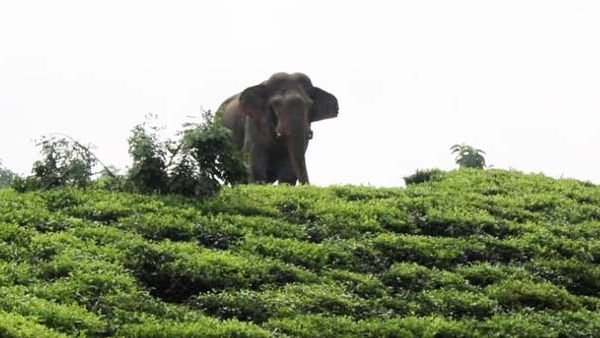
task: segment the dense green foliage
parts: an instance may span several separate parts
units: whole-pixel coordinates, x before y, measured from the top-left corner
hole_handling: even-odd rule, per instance
[[[97,190],[66,189],[20,193],[10,189],[0,190],[0,337],[126,336],[131,337],[343,337],[595,337],[600,333],[600,187],[573,180],[557,180],[505,170],[457,170],[404,189],[381,189],[348,186],[340,187],[240,186],[221,190],[214,198],[195,201],[173,196],[146,196]]]
[[[483,150],[474,148],[473,146],[462,144],[455,144],[450,148],[452,153],[456,154],[455,162],[459,165],[460,168],[468,168],[483,169],[486,165],[484,156],[485,152]]]
[[[8,169],[3,167],[1,160],[0,162],[0,188],[2,188],[10,186],[12,182],[17,176],[15,173]]]
[[[248,181],[243,154],[233,146],[229,130],[223,126],[211,112],[203,112],[201,123],[186,123],[176,139],[162,139],[160,135],[161,127],[154,125],[156,116],[148,115],[146,121],[133,127],[128,141],[132,164],[125,175],[116,174],[117,170],[106,166],[89,150],[92,146],[85,146],[68,136],[60,136],[45,137],[36,143],[43,158],[34,163],[31,176],[20,177],[7,170],[0,167],[0,187],[10,186],[17,191],[21,192],[59,188],[87,188],[91,186],[105,190],[149,194],[174,194],[189,197],[209,197],[217,193],[223,185],[231,185]],[[92,172],[99,164],[104,168],[100,172]]]
[[[129,146],[129,152],[133,160],[133,166],[129,169],[124,186],[124,190],[143,193],[160,193],[175,194],[191,197],[207,197],[216,194],[224,184],[234,184],[246,181],[246,170],[242,154],[234,146],[230,136],[230,131],[221,125],[211,112],[203,112],[201,123],[190,123],[185,125],[185,129],[179,133],[179,140],[161,140],[158,133],[160,128],[151,124],[147,121],[134,127],[132,134],[128,140]]]
[[[415,173],[404,178],[405,184],[407,185],[424,183],[424,182],[436,180],[440,180],[444,177],[444,172],[440,169],[434,168],[432,169],[418,169]]]
[[[39,147],[42,158],[33,164],[32,175],[25,178],[17,176],[12,179],[11,186],[18,191],[39,190],[45,190],[60,187],[72,187],[83,188],[90,185],[93,173],[92,170],[97,165],[97,160],[88,147],[84,146],[78,142],[68,137],[51,136],[49,137],[43,137],[35,143]]]

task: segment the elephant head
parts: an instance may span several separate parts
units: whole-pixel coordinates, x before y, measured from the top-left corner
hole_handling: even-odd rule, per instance
[[[303,73],[276,73],[266,81],[258,85],[247,88],[239,95],[239,109],[254,125],[253,135],[247,135],[246,141],[253,146],[257,143],[268,148],[267,155],[272,157],[268,162],[273,162],[273,157],[277,160],[276,147],[283,149],[284,154],[280,160],[283,162],[288,161],[293,172],[286,175],[277,177],[280,181],[295,183],[296,179],[302,184],[309,183],[305,159],[305,153],[311,133],[310,124],[313,122],[338,116],[338,104],[335,96],[317,87],[313,86],[310,79]]]

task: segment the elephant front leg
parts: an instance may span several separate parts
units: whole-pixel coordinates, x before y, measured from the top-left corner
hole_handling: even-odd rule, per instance
[[[284,157],[280,162],[278,168],[278,175],[277,180],[278,178],[279,183],[284,183],[292,185],[296,185],[297,177],[295,173],[291,162],[288,157]]]
[[[262,147],[258,145],[253,145],[250,150],[249,165],[249,177],[251,183],[263,183],[267,182],[267,169],[269,157],[268,156],[268,152]]]
[[[290,162],[296,177],[300,184],[309,184],[309,182],[306,165],[305,158],[305,152],[307,145],[307,141],[304,139],[298,137],[294,138],[293,137],[288,139],[287,145],[288,149],[288,154]]]

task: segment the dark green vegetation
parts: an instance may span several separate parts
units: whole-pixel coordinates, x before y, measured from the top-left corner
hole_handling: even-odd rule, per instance
[[[0,337],[124,336],[129,337],[326,337],[345,336],[368,337],[592,337],[600,335],[600,187],[573,180],[554,180],[546,177],[496,170],[457,170],[402,189],[378,189],[362,187],[302,187],[244,186],[223,189],[215,198],[196,201],[170,196],[156,197],[103,191],[66,189],[23,193],[0,189]]]
[[[2,162],[0,160],[0,188],[3,188],[11,185],[12,182],[16,176],[17,175],[10,170],[2,166]]]
[[[18,176],[0,167],[0,188],[10,185],[15,190],[21,192],[62,188],[99,188],[104,190],[150,194],[167,194],[201,198],[209,197],[217,193],[223,185],[230,185],[247,181],[243,154],[234,148],[230,135],[230,131],[221,125],[209,110],[202,114],[201,123],[186,123],[183,130],[177,133],[177,138],[163,140],[159,134],[162,128],[151,123],[155,116],[149,115],[144,123],[135,126],[132,130],[132,135],[128,138],[129,150],[133,163],[125,175],[119,175],[114,168],[110,168],[101,162],[91,150],[92,146],[83,144],[67,135],[55,135],[44,137],[36,143],[43,158],[33,164],[32,175],[25,177]],[[101,171],[94,171],[99,166],[103,167]]]
[[[455,159],[456,164],[458,164],[460,168],[469,168],[482,169],[486,167],[485,159],[484,156],[485,152],[481,149],[477,149],[472,146],[464,144],[455,144],[450,148],[452,152],[457,155]]]

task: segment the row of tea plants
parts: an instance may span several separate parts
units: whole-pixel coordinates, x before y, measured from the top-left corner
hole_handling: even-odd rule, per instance
[[[464,170],[437,172],[402,189],[341,186],[337,187],[241,186],[222,189],[213,199],[193,200],[175,196],[151,196],[101,190],[66,188],[21,193],[11,189],[0,190],[0,337],[122,336],[127,337],[476,337],[595,337],[600,333],[600,188],[590,183],[498,170]]]

